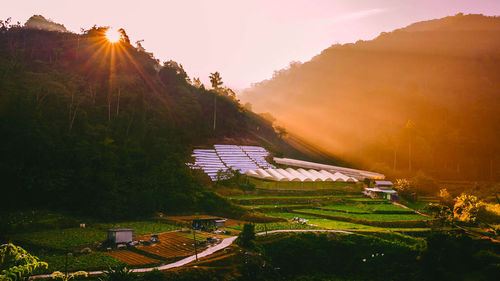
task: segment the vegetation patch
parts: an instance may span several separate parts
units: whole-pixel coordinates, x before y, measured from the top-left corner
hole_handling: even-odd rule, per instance
[[[105,269],[111,267],[123,265],[125,264],[121,261],[103,253],[89,253],[91,254],[77,255],[68,255],[68,271],[84,270],[88,271],[89,270]],[[66,254],[42,254],[38,255],[41,260],[47,262],[49,265],[48,270],[43,272],[46,273],[56,271],[64,271],[65,267],[66,258]]]
[[[370,214],[374,213],[381,214],[415,214],[412,210],[401,207],[396,205],[386,203],[384,204],[337,204],[322,206],[321,209],[357,214]]]

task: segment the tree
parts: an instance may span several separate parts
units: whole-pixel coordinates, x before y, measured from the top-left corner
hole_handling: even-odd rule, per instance
[[[253,246],[255,241],[255,225],[253,224],[244,224],[242,232],[238,235],[239,244],[243,247],[249,248]]]
[[[217,91],[219,90],[221,85],[223,85],[222,79],[219,72],[214,72],[216,73],[211,73],[209,77],[211,84],[213,89]]]
[[[280,126],[276,126],[275,129],[276,133],[277,133],[279,138],[281,139],[285,138],[288,134],[288,133],[284,127]]]
[[[11,281],[22,280],[25,278],[30,276],[36,269],[41,268],[48,269],[48,263],[40,261],[38,257],[32,255],[22,248],[13,244],[9,243],[0,246],[0,280],[5,281]]]
[[[473,195],[465,194],[467,193],[463,193],[458,197],[456,198],[456,202],[453,209],[454,217],[460,221],[470,223],[476,222],[479,209],[479,201],[477,197]]]
[[[193,80],[193,86],[197,87],[198,88],[203,88],[204,90],[204,86],[199,77],[194,77]]]
[[[209,77],[214,91],[218,93],[220,90],[220,86],[223,84],[222,79],[218,71],[214,73],[211,73]],[[214,132],[216,128],[216,94],[214,94],[214,110],[213,127]]]

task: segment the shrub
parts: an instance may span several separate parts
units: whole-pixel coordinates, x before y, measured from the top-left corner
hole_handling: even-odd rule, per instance
[[[426,207],[426,210],[442,223],[451,224],[453,221],[453,213],[450,207],[443,205],[431,203]]]
[[[38,268],[43,268],[47,269],[49,265],[45,262],[41,262],[38,257],[32,255],[22,248],[9,243],[0,246],[0,280],[5,281],[9,281],[22,280],[30,275]]]
[[[452,197],[446,188],[443,188],[439,190],[439,194],[438,196],[440,200],[441,204],[445,205],[449,207],[453,206],[454,202]]]
[[[399,196],[411,202],[415,202],[417,198],[416,189],[408,179],[396,179],[396,183],[393,188],[397,191]]]
[[[238,239],[239,244],[243,247],[247,248],[251,248],[254,246],[255,238],[255,225],[253,224],[244,224],[242,232],[239,234]]]
[[[458,197],[456,198],[456,202],[453,209],[454,217],[460,221],[470,223],[476,222],[477,217],[479,209],[479,201],[477,197],[473,195],[465,194],[467,193],[463,193]]]
[[[498,224],[500,223],[500,204],[494,204],[482,202],[479,203],[478,216],[479,218],[489,223]]]

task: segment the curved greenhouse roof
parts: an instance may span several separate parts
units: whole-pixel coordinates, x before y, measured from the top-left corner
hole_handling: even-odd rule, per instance
[[[266,169],[248,170],[246,173],[247,176],[263,179],[271,180],[276,181],[283,181],[318,182],[330,181],[347,182],[356,182],[357,180],[351,177],[349,177],[341,173],[332,174],[327,171],[323,170],[318,171],[311,169],[310,170],[289,168],[285,169],[277,168],[279,169]]]

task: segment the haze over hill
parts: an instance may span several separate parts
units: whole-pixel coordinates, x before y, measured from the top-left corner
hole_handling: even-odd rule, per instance
[[[289,68],[275,72],[273,78],[253,85],[243,93],[242,100],[249,101],[257,112],[269,112],[291,132],[335,155],[381,171],[414,172],[420,169],[439,178],[488,180],[498,178],[500,165],[500,18],[480,15],[459,15],[417,23],[389,33],[383,33],[372,41],[359,41],[354,44],[333,45],[306,63],[291,63]]]

